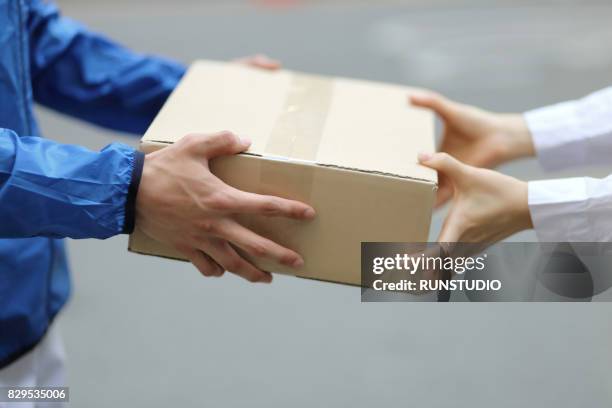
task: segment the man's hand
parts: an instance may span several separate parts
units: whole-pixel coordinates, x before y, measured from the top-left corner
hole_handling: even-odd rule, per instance
[[[444,222],[438,241],[442,243],[453,242],[462,242],[492,244],[520,231],[533,228],[528,205],[528,194],[527,183],[488,169],[477,168],[463,164],[446,153],[437,153],[433,154],[421,153],[419,157],[419,163],[436,170],[446,177],[454,192],[454,201]]]
[[[433,92],[425,92],[412,94],[409,101],[415,106],[431,109],[440,117],[444,124],[442,139],[440,151],[445,152],[467,164],[478,167],[493,168],[505,162],[523,157],[529,157],[535,154],[531,135],[521,114],[498,114],[455,102]],[[439,180],[439,188],[436,206],[442,205],[452,197],[452,182],[442,173]]]
[[[240,191],[224,183],[210,172],[208,162],[215,157],[240,153],[248,149],[250,141],[241,139],[229,132],[222,132],[210,135],[196,134],[187,135],[173,145],[146,155],[144,167],[136,204],[136,225],[154,239],[171,245],[182,253],[206,276],[221,276],[226,269],[254,282],[271,282],[272,276],[267,272],[261,271],[238,254],[234,246],[253,256],[267,257],[282,264],[298,268],[303,265],[303,260],[299,254],[259,235],[237,223],[231,215],[246,214],[288,217],[298,219],[312,219],[316,214],[311,207],[303,203],[272,196],[266,196]]]
[[[267,56],[263,54],[256,54],[258,55],[249,56],[241,58],[234,60],[234,62],[245,65],[257,68],[268,70],[276,70],[281,68],[281,64],[279,61],[272,59]]]

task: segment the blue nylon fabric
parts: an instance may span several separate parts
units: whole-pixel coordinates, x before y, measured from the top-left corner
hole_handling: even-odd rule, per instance
[[[112,144],[99,152],[42,138],[32,112],[33,101],[61,112],[104,127],[141,135],[184,73],[183,65],[156,57],[136,54],[100,35],[90,32],[81,25],[61,15],[53,3],[42,0],[0,0],[0,367],[7,364],[37,343],[68,298],[70,291],[69,270],[62,237],[103,239],[121,233],[125,222],[125,207],[135,159],[134,149],[120,144]]]

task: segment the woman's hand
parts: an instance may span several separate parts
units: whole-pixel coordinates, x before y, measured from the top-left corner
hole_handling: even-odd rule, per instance
[[[491,170],[476,168],[462,163],[446,153],[437,153],[433,154],[421,153],[418,161],[423,165],[436,170],[445,177],[454,192],[454,201],[445,221],[438,239],[440,243],[453,242],[484,243],[492,244],[520,231],[533,228],[528,206],[528,196],[527,183]]]
[[[531,135],[521,114],[498,114],[455,102],[433,92],[423,92],[410,95],[410,102],[415,106],[431,109],[442,119],[444,126],[440,151],[445,152],[467,164],[478,167],[493,168],[505,162],[523,157],[529,157],[535,154]],[[436,206],[440,206],[449,200],[453,195],[452,184],[443,173],[439,179],[439,188]]]

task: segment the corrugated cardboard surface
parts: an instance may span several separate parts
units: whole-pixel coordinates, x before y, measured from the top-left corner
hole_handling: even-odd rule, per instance
[[[192,66],[142,139],[141,147],[146,152],[160,148],[189,133],[207,133],[226,129],[254,140],[249,153],[214,160],[211,167],[213,172],[227,183],[242,190],[300,200],[311,204],[317,212],[316,220],[308,222],[266,217],[241,218],[240,222],[257,232],[299,252],[304,256],[306,264],[299,272],[261,259],[251,259],[255,264],[267,270],[317,279],[360,285],[360,241],[426,241],[437,179],[435,172],[417,164],[416,156],[419,151],[434,151],[433,118],[428,112],[406,105],[410,88],[371,82],[315,76],[287,71],[268,72],[230,64],[199,61]],[[180,258],[178,253],[153,241],[137,229],[130,239],[130,251]]]

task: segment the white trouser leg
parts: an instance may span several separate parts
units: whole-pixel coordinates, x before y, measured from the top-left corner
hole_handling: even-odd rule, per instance
[[[57,324],[53,324],[49,329],[43,340],[30,352],[0,371],[0,387],[59,387],[66,386],[65,361],[65,352]],[[63,408],[68,405],[64,403],[34,402],[18,402],[12,403],[0,402],[0,408]]]

